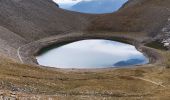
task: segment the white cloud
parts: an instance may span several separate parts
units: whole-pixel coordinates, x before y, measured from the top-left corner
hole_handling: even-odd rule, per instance
[[[53,0],[54,2],[59,3],[76,3],[82,1],[80,0]]]
[[[93,40],[83,40],[76,42],[71,43],[60,47],[55,49],[50,50],[47,52],[37,57],[37,60],[39,64],[43,65],[56,67],[58,66],[61,68],[91,68],[95,67],[96,68],[107,67],[107,66],[111,67],[116,63],[120,61],[125,61],[132,58],[137,58],[143,59],[143,54],[137,51],[134,46],[117,42],[105,40],[95,40],[91,39]]]
[[[135,47],[131,45],[127,44],[125,44],[117,42],[105,40],[101,41],[103,40],[82,40],[82,41],[71,43],[66,45],[60,48],[66,48],[70,49],[70,48],[74,49],[78,49],[89,50],[98,51],[106,53],[115,54],[115,53],[118,54],[126,55],[126,54],[130,55],[128,54],[138,54],[140,55],[141,53],[137,51]]]
[[[59,3],[65,4],[72,3],[77,3],[81,1],[92,1],[90,0],[53,0],[54,2]]]

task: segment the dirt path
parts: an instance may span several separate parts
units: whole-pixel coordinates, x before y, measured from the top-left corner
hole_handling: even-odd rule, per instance
[[[162,87],[165,88],[167,86],[162,85],[162,83],[161,82],[157,82],[144,78],[132,76],[130,77],[141,80],[154,84]]]
[[[17,51],[18,55],[19,58],[21,63],[31,64],[35,64],[35,61],[36,59],[32,57],[37,53],[36,51],[41,49],[42,48],[50,45],[56,43],[60,43],[68,41],[79,40],[83,39],[96,38],[108,39],[122,42],[126,42],[136,46],[137,48],[141,47],[140,50],[150,58],[152,58],[151,64],[152,63],[160,63],[161,57],[156,50],[149,48],[148,48],[144,46],[140,46],[143,44],[139,43],[142,41],[136,38],[135,37],[137,36],[131,37],[130,38],[128,34],[110,33],[101,33],[99,34],[95,33],[91,34],[75,33],[69,33],[71,34],[59,35],[55,36],[46,38],[36,41],[29,43],[19,47]]]
[[[20,54],[20,50],[21,46],[17,49],[17,54],[19,59],[21,63],[24,63]]]

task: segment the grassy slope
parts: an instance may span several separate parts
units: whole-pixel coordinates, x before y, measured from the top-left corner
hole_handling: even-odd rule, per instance
[[[103,96],[107,96],[108,98],[112,98],[116,97],[125,98],[129,97],[130,98],[135,98],[143,96],[143,98],[168,98],[170,91],[169,89],[170,85],[170,79],[169,81],[170,75],[169,73],[170,69],[165,69],[161,66],[157,67],[158,66],[147,67],[147,65],[145,65],[145,67],[138,68],[120,69],[116,69],[101,71],[85,71],[81,72],[77,71],[66,71],[56,70],[41,68],[33,66],[18,64],[13,62],[8,59],[2,59],[2,57],[1,56],[0,69],[1,67],[0,74],[0,88],[3,90],[8,90],[21,92],[25,93],[42,94],[48,94],[52,95],[58,93],[60,97],[63,94],[68,94],[68,96],[72,96],[77,98],[81,98],[81,95],[92,97],[102,98]],[[160,83],[166,87],[162,87],[158,85],[139,79],[142,78],[153,81],[159,83]],[[165,52],[169,54],[170,54],[169,52]]]

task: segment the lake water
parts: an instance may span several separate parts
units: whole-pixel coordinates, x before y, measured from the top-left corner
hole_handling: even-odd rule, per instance
[[[86,68],[90,69],[93,68],[101,68],[120,67],[124,67],[128,66],[145,64],[149,62],[148,58],[145,57],[141,52],[137,51],[135,47],[131,45],[113,41],[109,40],[97,39],[91,39],[87,40],[83,40],[71,43],[58,47],[52,49],[47,51],[40,55],[36,57],[39,64],[41,65],[54,67],[59,68],[79,68],[77,69]]]
[[[55,2],[60,6],[58,7],[65,9],[78,12],[87,13],[95,14],[110,13],[114,12],[121,8],[128,0],[65,0],[67,1],[61,0],[52,0]]]

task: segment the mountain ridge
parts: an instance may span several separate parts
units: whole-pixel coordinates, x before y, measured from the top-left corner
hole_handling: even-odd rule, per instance
[[[168,10],[170,7],[168,4],[170,1],[151,0],[130,0],[118,11],[115,13],[110,14],[102,15],[98,17],[92,22],[91,26],[89,26],[89,30],[94,30],[92,31],[99,30],[106,30],[115,31],[120,32],[118,31],[125,32],[147,32],[149,35],[154,37],[155,36],[160,32],[161,32],[162,27],[166,24],[170,15]]]
[[[116,11],[121,7],[124,2],[126,2],[126,0],[117,0],[119,1],[115,0],[106,0],[108,1],[104,0],[94,0],[90,1],[82,1],[74,5],[70,8],[70,10],[75,11],[86,13],[96,14],[111,13]]]

